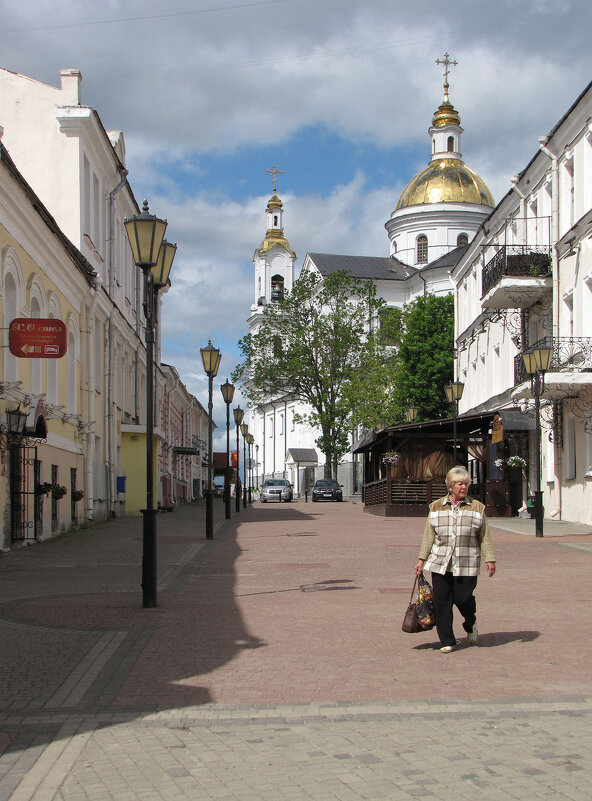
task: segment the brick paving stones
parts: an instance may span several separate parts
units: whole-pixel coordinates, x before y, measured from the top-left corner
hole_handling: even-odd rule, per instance
[[[142,610],[140,589],[141,521],[128,518],[0,556],[0,801],[111,799],[319,800],[453,799],[588,799],[591,775],[587,762],[592,742],[592,680],[588,669],[592,648],[586,600],[592,574],[592,535],[585,526],[550,525],[543,540],[528,536],[533,521],[512,521],[509,532],[494,528],[499,570],[493,579],[481,576],[478,588],[479,647],[468,647],[459,623],[460,648],[446,657],[439,652],[434,631],[408,636],[399,629],[410,591],[423,520],[379,518],[364,514],[359,503],[309,504],[300,501],[284,505],[255,504],[226,522],[217,503],[215,540],[205,541],[202,505],[187,505],[159,518],[159,608]]]

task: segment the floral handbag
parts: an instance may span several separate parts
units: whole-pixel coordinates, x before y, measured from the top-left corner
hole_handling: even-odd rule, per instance
[[[411,599],[406,612],[402,626],[403,631],[409,633],[413,633],[429,630],[435,626],[435,613],[432,595],[432,588],[428,581],[424,578],[423,571],[416,575],[411,595]],[[413,601],[416,584],[418,587],[418,593],[416,601]]]

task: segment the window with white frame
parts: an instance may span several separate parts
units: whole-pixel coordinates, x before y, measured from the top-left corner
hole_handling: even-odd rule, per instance
[[[553,483],[555,479],[555,450],[551,432],[549,432],[544,434],[546,445],[546,479],[547,483]]]
[[[585,473],[586,477],[592,477],[592,432],[586,432],[586,460]]]
[[[568,480],[576,479],[576,433],[575,418],[571,415],[567,415],[564,419],[564,478]]]

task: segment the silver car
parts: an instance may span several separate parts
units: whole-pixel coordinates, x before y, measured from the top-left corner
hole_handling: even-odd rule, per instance
[[[288,502],[292,501],[293,497],[293,488],[289,481],[285,479],[268,479],[263,482],[260,494],[260,500],[264,503],[273,500]]]

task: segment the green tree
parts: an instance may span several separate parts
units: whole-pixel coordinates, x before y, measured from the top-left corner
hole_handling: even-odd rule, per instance
[[[357,389],[364,377],[372,372],[384,347],[378,334],[368,333],[385,303],[376,297],[375,283],[355,278],[345,271],[338,271],[322,279],[317,273],[309,272],[302,274],[290,292],[278,302],[266,307],[257,331],[238,342],[243,359],[234,372],[232,379],[242,383],[245,396],[252,406],[272,398],[286,398],[302,401],[310,406],[311,411],[301,417],[300,422],[319,427],[321,433],[316,443],[326,457],[325,472],[327,477],[336,476],[338,461],[349,449],[348,437],[362,404]]]
[[[403,330],[396,371],[394,400],[401,413],[412,403],[419,408],[419,419],[428,420],[451,416],[450,404],[446,401],[445,386],[452,380],[453,372],[454,323],[454,302],[453,295],[440,296],[426,294],[405,305],[402,317]]]

